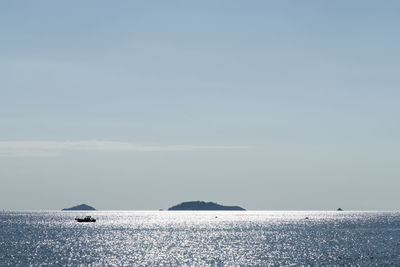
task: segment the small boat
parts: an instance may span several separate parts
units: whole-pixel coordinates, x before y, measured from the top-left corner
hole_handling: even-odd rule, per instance
[[[74,219],[78,222],[96,222],[96,219],[95,219],[90,216],[86,216],[85,218],[76,218]]]
[[[343,209],[342,208],[338,208],[337,211],[343,211]]]

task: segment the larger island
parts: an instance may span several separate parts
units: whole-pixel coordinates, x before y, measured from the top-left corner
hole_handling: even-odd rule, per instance
[[[226,206],[218,204],[213,202],[195,201],[191,201],[187,202],[184,202],[174,206],[171,207],[167,210],[245,210],[245,209],[239,206]]]
[[[82,204],[69,208],[65,208],[61,210],[64,211],[80,211],[82,210],[87,211],[91,210],[92,211],[96,210],[96,209],[86,204]]]

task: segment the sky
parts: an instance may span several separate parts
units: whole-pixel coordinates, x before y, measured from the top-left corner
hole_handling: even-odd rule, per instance
[[[201,200],[241,206],[251,210],[334,210],[340,207],[346,210],[398,210],[400,201],[400,123],[400,75],[400,22],[398,1],[255,1],[175,1],[0,1],[0,210],[56,210],[84,203],[102,210],[145,210],[164,209],[184,201]]]

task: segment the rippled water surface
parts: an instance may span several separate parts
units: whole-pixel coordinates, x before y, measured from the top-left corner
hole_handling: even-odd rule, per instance
[[[312,211],[308,212],[222,211],[146,211],[44,212],[0,212],[0,265],[22,266],[31,265],[94,265],[141,266],[145,265],[182,266],[252,266],[323,265],[400,266],[400,212],[326,212]],[[74,221],[75,216],[91,215],[98,220],[94,223],[78,223]]]

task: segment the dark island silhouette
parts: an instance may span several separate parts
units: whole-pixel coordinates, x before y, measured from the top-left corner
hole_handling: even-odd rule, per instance
[[[92,211],[96,210],[96,209],[86,204],[79,204],[81,205],[74,206],[70,208],[65,208],[61,210],[64,211],[83,211],[81,210],[88,211]]]
[[[195,201],[190,201],[188,202],[184,202],[174,206],[171,207],[167,210],[245,210],[244,208],[237,206],[224,206],[213,202]]]

